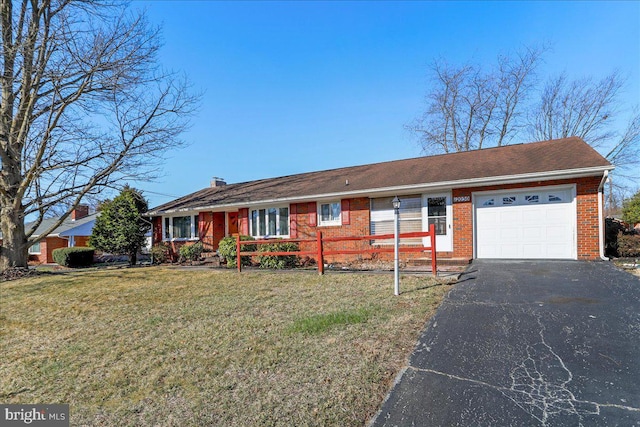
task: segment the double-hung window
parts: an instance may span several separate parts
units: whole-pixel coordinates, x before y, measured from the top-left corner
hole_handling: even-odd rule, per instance
[[[371,232],[372,235],[386,235],[394,233],[394,211],[392,203],[392,197],[379,198],[371,199],[371,212],[370,216]],[[399,212],[399,223],[400,233],[418,232],[422,231],[421,195],[408,195],[401,198],[401,204]],[[400,243],[403,244],[421,244],[421,238],[403,238]],[[385,239],[383,240],[374,240],[372,244],[387,244],[391,245],[394,243],[393,239]]]
[[[289,236],[289,207],[269,207],[267,208],[253,209],[250,213],[250,234],[254,237],[285,237]]]
[[[163,235],[165,240],[194,240],[199,238],[198,230],[199,224],[199,214],[191,215],[164,217],[163,230]]]
[[[41,250],[40,241],[36,241],[32,246],[31,245],[28,251],[29,254],[40,254],[41,252]]]
[[[318,209],[319,225],[322,226],[341,225],[341,201],[334,201],[336,202],[320,203],[318,205]]]

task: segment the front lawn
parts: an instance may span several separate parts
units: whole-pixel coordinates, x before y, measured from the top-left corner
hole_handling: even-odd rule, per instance
[[[401,296],[393,297],[393,274],[332,274],[255,272],[238,274],[230,271],[191,271],[159,267],[48,274],[0,284],[0,403],[69,403],[72,425],[247,426],[269,425],[298,426],[306,425],[363,426],[377,410],[396,375],[404,365],[418,335],[449,287],[435,282],[431,277],[403,276]]]

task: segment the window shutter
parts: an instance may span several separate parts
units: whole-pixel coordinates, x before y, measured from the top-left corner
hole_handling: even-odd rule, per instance
[[[153,244],[157,243],[162,242],[163,238],[162,231],[162,217],[154,217],[153,222],[154,226],[153,227]]]
[[[341,211],[342,225],[349,225],[350,223],[350,200],[348,199],[345,199],[341,200]]]
[[[243,209],[239,209],[238,221],[239,225],[240,233],[244,235],[249,235],[249,209],[247,208],[241,208]]]
[[[289,208],[289,216],[290,226],[289,224],[290,232],[290,237],[292,238],[296,238],[298,237],[297,232],[297,205],[295,204],[291,204]]]
[[[308,222],[309,222],[309,226],[315,227],[317,224],[317,206],[316,202],[309,202],[308,205],[308,213],[309,217]]]

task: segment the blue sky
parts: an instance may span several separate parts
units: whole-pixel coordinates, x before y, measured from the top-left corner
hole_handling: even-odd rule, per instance
[[[162,26],[164,45],[159,58],[163,67],[186,74],[204,98],[190,130],[182,136],[189,147],[169,152],[158,183],[133,183],[144,190],[152,206],[206,187],[213,176],[223,177],[228,183],[419,156],[421,148],[403,126],[420,114],[428,87],[427,68],[439,56],[454,64],[472,61],[492,65],[497,55],[528,45],[550,43],[553,49],[546,54],[540,75],[566,73],[571,77],[602,77],[617,68],[629,80],[622,98],[625,108],[640,104],[640,1],[587,1],[547,2],[543,1],[437,2],[292,2],[135,1],[131,8],[146,8],[150,23]]]

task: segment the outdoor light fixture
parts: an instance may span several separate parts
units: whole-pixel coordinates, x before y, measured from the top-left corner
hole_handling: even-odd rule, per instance
[[[400,199],[396,195],[392,201],[392,203],[394,210],[394,294],[399,296],[399,231],[399,211],[401,203]]]
[[[401,203],[401,201],[396,195],[392,201],[392,204],[395,210],[398,211],[400,207]]]

